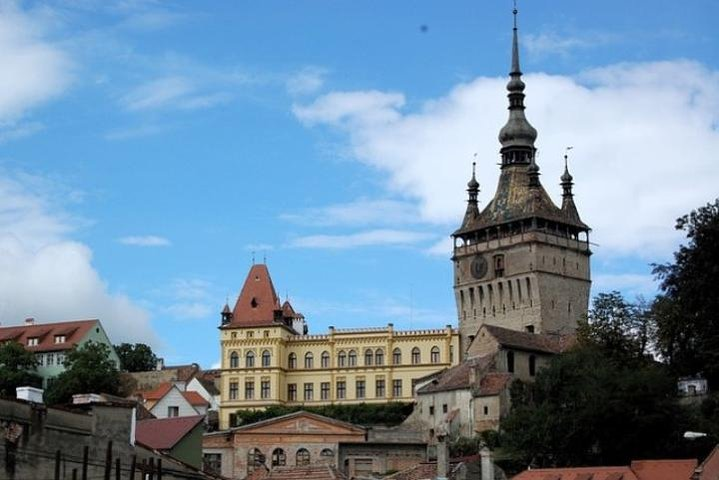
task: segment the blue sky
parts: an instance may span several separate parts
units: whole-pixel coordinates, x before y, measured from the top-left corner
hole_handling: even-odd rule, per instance
[[[64,2],[0,2],[0,250],[0,321],[4,326],[34,315],[39,322],[99,316],[116,341],[148,341],[171,363],[199,362],[207,368],[218,360],[217,315],[227,297],[233,303],[255,254],[258,262],[266,256],[277,289],[307,316],[312,332],[341,327],[393,324],[402,328],[436,328],[455,321],[448,237],[461,218],[472,157],[477,152],[482,204],[490,200],[497,179],[497,134],[506,119],[505,90],[511,39],[511,2],[353,1],[172,2],[79,0]],[[649,263],[667,261],[681,238],[672,230],[674,218],[716,197],[719,178],[719,113],[716,1],[570,1],[520,1],[521,60],[527,86],[527,117],[538,130],[543,184],[556,201],[563,149],[571,144],[577,205],[597,244],[593,260],[594,292],[616,288],[630,296],[654,293]]]

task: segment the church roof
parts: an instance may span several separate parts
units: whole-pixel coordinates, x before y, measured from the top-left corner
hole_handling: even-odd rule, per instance
[[[274,312],[280,309],[280,304],[268,270],[266,264],[255,264],[250,269],[240,294],[234,307],[230,327],[270,325],[274,323],[275,316]]]

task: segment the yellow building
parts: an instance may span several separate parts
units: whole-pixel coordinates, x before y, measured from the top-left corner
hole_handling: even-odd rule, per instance
[[[221,341],[221,380],[220,429],[231,426],[231,415],[239,409],[257,409],[272,405],[301,405],[316,406],[329,404],[380,403],[391,401],[413,401],[413,388],[415,380],[458,363],[459,335],[450,325],[443,329],[404,331],[395,331],[392,324],[379,328],[337,329],[331,326],[325,335],[308,335],[304,317],[293,309],[287,300],[281,306],[265,264],[252,266],[233,310],[226,305],[222,312]]]

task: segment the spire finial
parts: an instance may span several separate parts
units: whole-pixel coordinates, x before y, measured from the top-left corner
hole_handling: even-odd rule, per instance
[[[570,146],[565,148],[564,161],[565,167],[564,172],[560,178],[561,182],[560,184],[563,189],[563,197],[572,196],[572,192],[573,178],[568,170],[568,152],[574,148]]]
[[[521,72],[519,64],[518,32],[517,23],[517,16],[518,12],[515,0],[514,2],[513,17],[513,36],[512,59],[512,63],[510,75],[514,75],[516,74],[521,75]]]

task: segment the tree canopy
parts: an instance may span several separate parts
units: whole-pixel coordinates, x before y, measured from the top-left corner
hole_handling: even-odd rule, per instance
[[[133,372],[155,370],[158,358],[152,350],[150,346],[140,343],[131,344],[127,343],[123,343],[114,347],[121,363],[122,371]]]
[[[685,232],[688,242],[680,247],[674,254],[674,262],[654,266],[654,273],[659,280],[662,294],[655,303],[653,311],[657,324],[657,344],[659,351],[676,373],[682,375],[704,374],[714,388],[719,386],[719,298],[715,290],[719,282],[719,198],[713,202],[677,219],[675,228]]]
[[[101,393],[116,394],[119,387],[119,372],[115,363],[110,357],[110,348],[104,344],[90,341],[69,351],[66,355],[64,363],[66,370],[50,381],[45,393],[45,400],[47,404],[69,403],[72,399],[72,395],[82,393]]]
[[[35,373],[37,362],[33,353],[26,350],[21,344],[11,341],[0,344],[0,396],[15,397],[17,387],[24,386],[29,386],[40,387],[42,383],[41,377]]]
[[[386,404],[371,404],[337,405],[327,405],[314,407],[296,406],[270,406],[260,411],[238,410],[235,415],[235,422],[233,426],[249,424],[277,417],[302,410],[359,425],[384,425],[391,426],[399,424],[412,413],[414,407],[412,403],[391,402]]]

